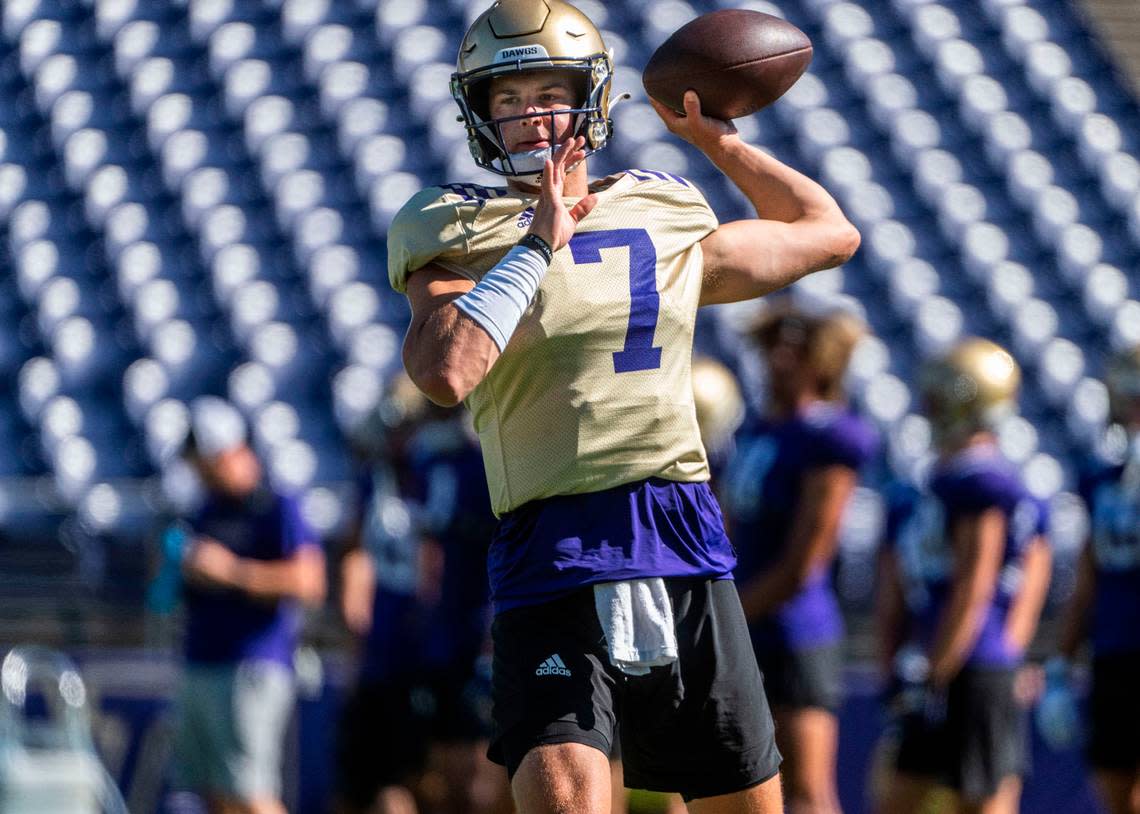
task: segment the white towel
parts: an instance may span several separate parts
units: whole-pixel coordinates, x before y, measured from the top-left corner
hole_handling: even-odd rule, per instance
[[[594,591],[596,611],[607,642],[611,663],[627,674],[637,676],[647,674],[651,667],[666,665],[677,659],[678,651],[671,601],[662,578],[648,578],[596,584]]]

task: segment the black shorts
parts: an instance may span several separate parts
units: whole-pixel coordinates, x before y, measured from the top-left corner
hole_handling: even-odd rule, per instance
[[[976,802],[992,796],[1006,777],[1025,775],[1029,765],[1028,742],[1028,710],[1017,701],[1014,695],[1015,668],[965,668],[951,683],[947,691],[944,721],[934,723],[917,714],[903,717],[896,766],[900,773],[932,777],[958,791],[967,801]]]
[[[843,644],[837,643],[799,650],[755,642],[756,657],[763,676],[769,702],[775,708],[783,707],[791,709],[819,708],[838,714],[842,701],[842,672]]]
[[[344,706],[338,732],[337,755],[337,780],[340,796],[362,810],[371,808],[378,790],[388,785],[405,784],[425,769],[430,745],[434,743],[473,742],[488,739],[490,732],[490,683],[474,669],[443,670],[424,679],[360,684]]]
[[[672,601],[680,659],[637,677],[626,675],[610,663],[591,588],[545,604],[510,610],[497,615],[492,627],[494,647],[493,688],[495,733],[488,754],[513,775],[527,752],[540,744],[583,743],[608,754],[618,731],[627,787],[680,793],[687,799],[732,793],[758,784],[776,775],[781,760],[774,741],[774,727],[735,586],[731,580],[666,579]]]
[[[1135,772],[1140,764],[1140,698],[1137,692],[1140,681],[1140,653],[1123,653],[1097,657],[1093,659],[1089,703],[1090,732],[1086,749],[1089,763],[1097,769]]]

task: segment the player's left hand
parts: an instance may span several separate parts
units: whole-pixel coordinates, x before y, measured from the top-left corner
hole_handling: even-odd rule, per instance
[[[670,131],[707,154],[725,139],[737,137],[737,130],[731,122],[718,119],[703,115],[698,94],[692,90],[687,90],[684,96],[684,114],[679,114],[651,97],[649,100],[657,113]]]
[[[183,570],[189,580],[230,588],[235,584],[239,561],[236,555],[220,543],[208,538],[198,538],[190,546],[183,560]]]
[[[546,160],[540,183],[540,193],[529,232],[543,238],[555,253],[569,242],[580,222],[597,204],[597,196],[593,194],[586,195],[573,206],[568,208],[563,199],[566,176],[567,172],[585,158],[585,139],[579,136],[562,142],[553,154],[553,158]]]

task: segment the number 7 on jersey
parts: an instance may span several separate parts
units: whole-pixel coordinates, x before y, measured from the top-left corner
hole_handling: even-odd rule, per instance
[[[657,251],[645,229],[617,229],[575,233],[569,244],[574,263],[601,263],[601,250],[622,247],[629,248],[630,270],[630,300],[631,306],[624,348],[613,353],[615,373],[657,369],[661,367],[661,348],[653,345],[660,304],[660,298],[656,284]]]

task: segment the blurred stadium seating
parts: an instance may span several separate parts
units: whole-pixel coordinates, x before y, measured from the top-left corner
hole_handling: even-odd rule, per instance
[[[170,452],[186,421],[184,402],[202,392],[229,396],[247,413],[275,481],[306,493],[306,510],[322,534],[336,531],[348,468],[340,431],[375,402],[382,376],[396,364],[406,306],[385,285],[385,229],[408,195],[432,181],[499,183],[471,164],[447,85],[458,37],[485,1],[269,0],[9,0],[0,18],[0,283],[5,290],[0,357],[6,385],[0,396],[0,526],[11,539],[121,538],[145,532],[149,518],[186,500],[187,478]],[[817,52],[809,74],[775,107],[737,123],[745,137],[822,179],[864,233],[864,248],[855,261],[803,284],[858,296],[878,337],[861,348],[851,376],[856,399],[889,437],[890,467],[908,472],[927,455],[928,437],[912,393],[915,365],[966,332],[988,335],[1013,347],[1026,373],[1022,418],[1009,421],[1002,442],[1037,492],[1079,512],[1071,494],[1078,465],[1101,442],[1108,398],[1097,379],[1106,350],[1140,340],[1140,163],[1136,159],[1140,113],[1067,1],[745,1],[743,5],[785,15],[812,36]],[[617,138],[595,161],[596,173],[641,166],[687,175],[700,185],[723,220],[748,214],[744,200],[700,155],[666,134],[640,90],[639,67],[670,31],[715,2],[579,2],[606,32],[619,64],[617,87],[634,95],[615,109]],[[747,353],[731,328],[747,317],[747,304],[703,319],[701,344],[734,364],[757,390]]]

